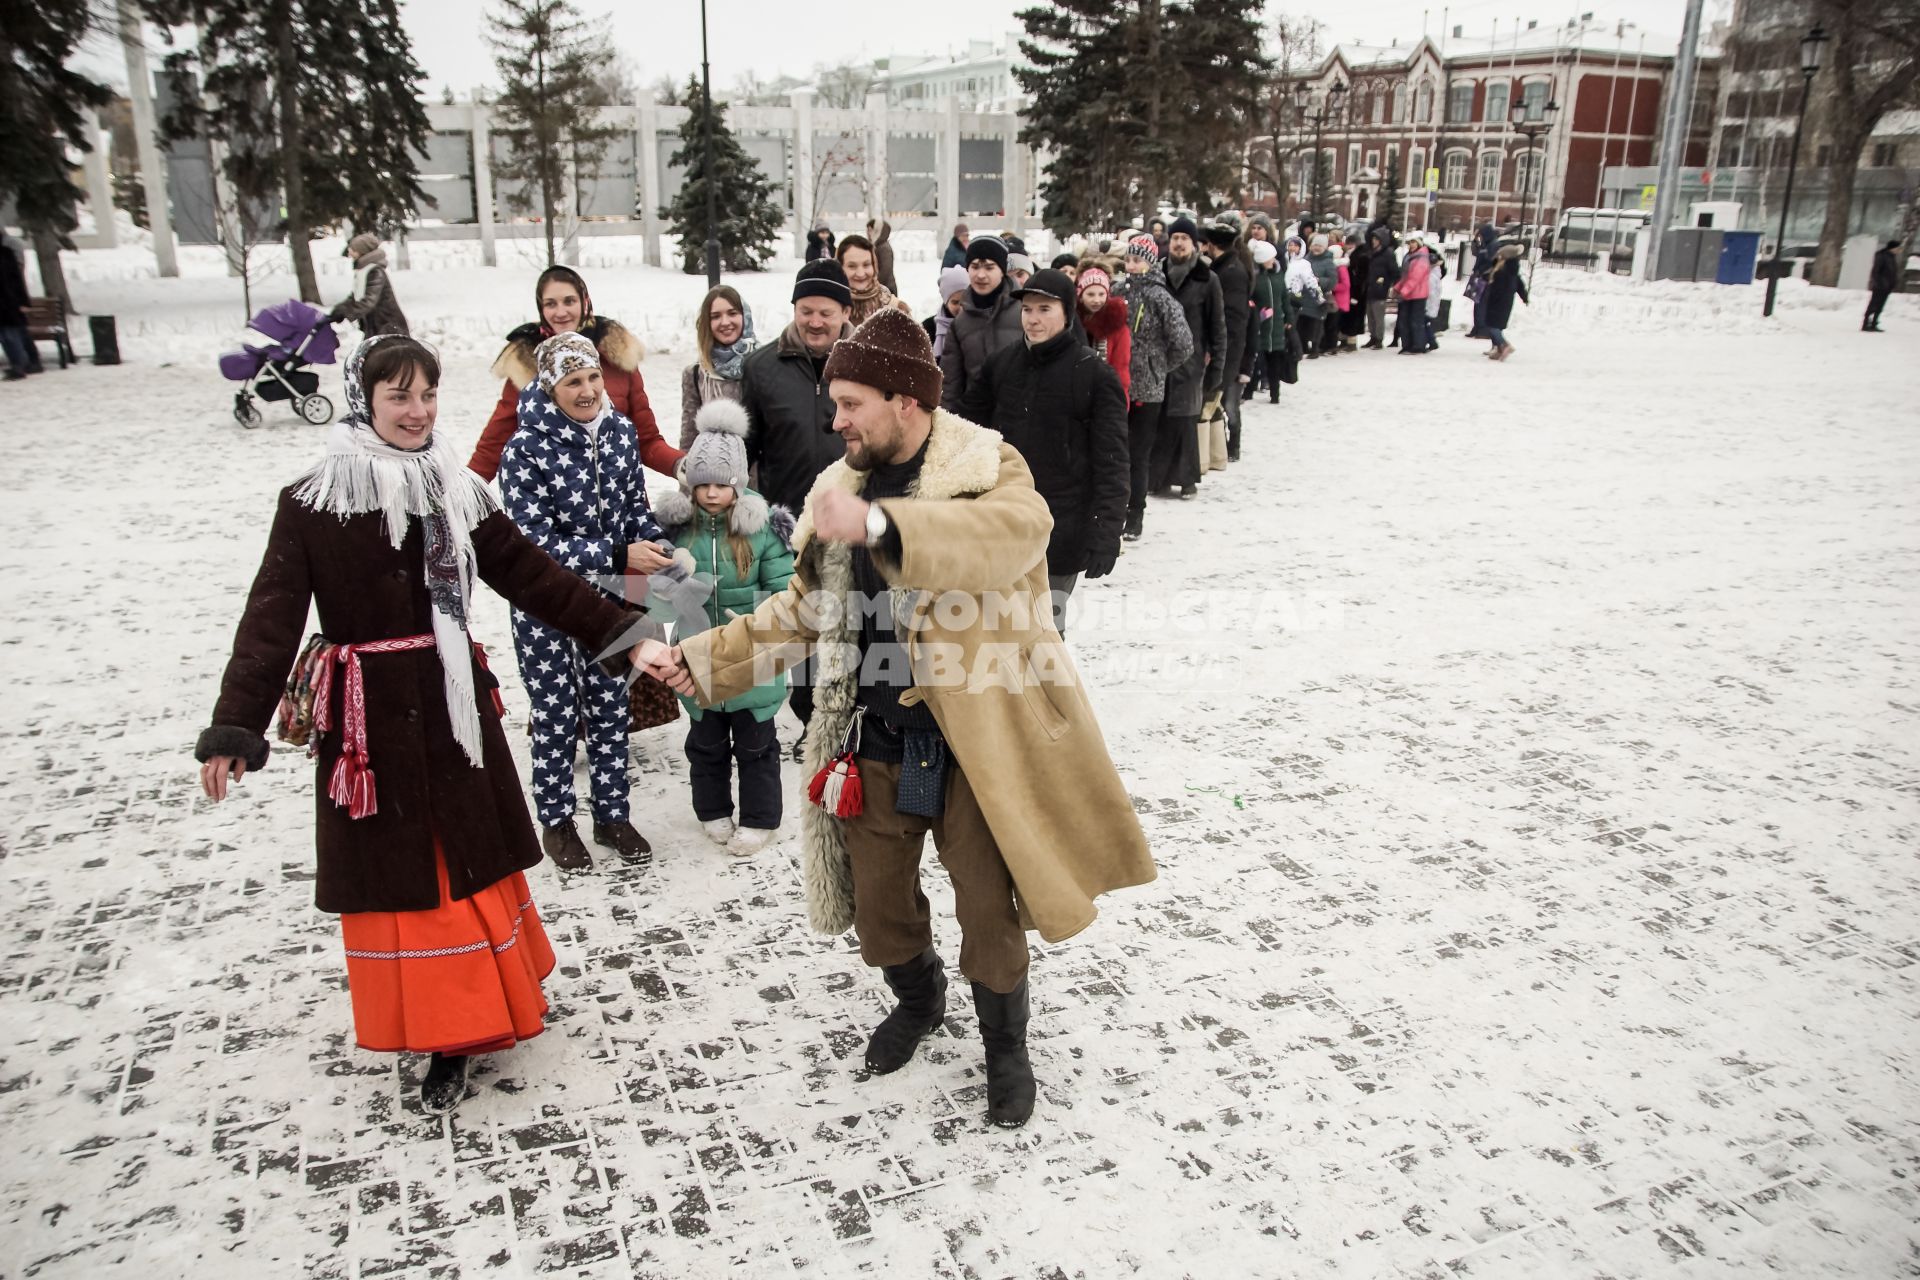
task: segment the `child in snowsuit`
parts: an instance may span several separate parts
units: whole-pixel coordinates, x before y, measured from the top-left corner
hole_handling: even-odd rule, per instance
[[[634,424],[612,406],[604,391],[599,353],[590,339],[576,332],[549,337],[536,351],[537,379],[522,392],[518,404],[519,428],[502,452],[498,475],[504,507],[521,530],[556,561],[619,600],[627,571],[649,571],[664,565],[672,550],[649,508]],[[596,654],[518,608],[512,614],[519,668],[532,704],[534,797],[545,851],[564,870],[590,870],[593,863],[575,827],[574,749],[584,720],[591,780],[594,842],[643,867],[650,861],[651,846],[629,822],[628,734],[629,704],[626,682],[606,675],[596,664]]]
[[[702,406],[695,418],[697,433],[686,458],[680,490],[663,495],[657,515],[677,546],[693,557],[692,572],[714,589],[706,604],[708,629],[753,611],[764,598],[785,591],[794,568],[791,540],[796,520],[785,507],[773,506],[746,485],[748,416],[739,403],[719,399]],[[695,812],[707,835],[737,857],[746,857],[765,847],[779,826],[782,812],[779,745],[774,717],[785,697],[786,676],[782,675],[707,710],[683,695],[691,725],[686,743]],[[735,825],[729,757],[740,774],[739,821]]]

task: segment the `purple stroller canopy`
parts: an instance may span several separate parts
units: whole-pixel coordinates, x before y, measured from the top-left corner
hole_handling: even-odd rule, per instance
[[[250,331],[275,340],[275,346],[264,351],[253,341],[245,342],[248,349],[258,351],[277,359],[292,356],[309,333],[314,334],[300,358],[311,364],[329,364],[334,362],[337,352],[337,338],[327,320],[327,313],[299,299],[291,299],[259,311],[250,322]]]

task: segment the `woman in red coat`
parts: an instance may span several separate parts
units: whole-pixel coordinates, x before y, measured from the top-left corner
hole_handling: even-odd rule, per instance
[[[637,338],[617,322],[594,314],[589,293],[582,277],[570,268],[556,265],[541,273],[536,286],[536,304],[542,319],[513,329],[491,372],[504,380],[503,392],[467,465],[486,480],[494,479],[502,450],[517,429],[517,402],[521,391],[536,379],[534,352],[542,341],[559,333],[580,332],[592,340],[599,351],[605,391],[613,409],[632,421],[638,436],[641,462],[647,468],[671,477],[684,454],[663,439],[648,400],[638,365],[644,353]]]
[[[1081,263],[1076,278],[1078,308],[1081,321],[1093,349],[1103,356],[1118,376],[1122,389],[1130,405],[1131,335],[1126,301],[1111,294],[1111,277],[1104,268],[1087,259]]]
[[[316,907],[340,915],[356,1040],[369,1051],[431,1053],[421,1096],[428,1112],[445,1115],[463,1097],[470,1056],[503,1050],[540,1033],[547,1004],[540,985],[555,963],[523,872],[542,860],[502,723],[495,682],[466,628],[477,581],[587,646],[614,675],[646,660],[658,643],[634,642],[650,628],[528,541],[435,427],[439,366],[431,351],[410,338],[378,335],[357,347],[345,371],[349,413],[333,429],[323,461],[281,493],[263,559],[247,600],[211,721],[195,746],[204,792],[219,802],[230,782],[267,764],[266,730],[278,711],[284,728],[310,726],[316,788]],[[301,647],[310,604],[318,613],[321,647]]]

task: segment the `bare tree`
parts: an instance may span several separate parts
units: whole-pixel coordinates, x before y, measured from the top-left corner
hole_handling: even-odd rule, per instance
[[[1272,25],[1269,51],[1274,71],[1258,102],[1250,105],[1247,118],[1266,124],[1266,132],[1250,141],[1244,165],[1247,178],[1274,190],[1279,209],[1286,211],[1291,188],[1290,172],[1292,157],[1307,146],[1306,134],[1299,123],[1294,103],[1294,85],[1304,76],[1318,68],[1324,54],[1323,23],[1310,15],[1279,14]]]
[[[831,65],[817,65],[815,69],[815,88],[816,100],[822,107],[848,109],[864,106],[867,95],[875,85],[876,75],[873,65],[845,61]]]
[[[864,205],[871,194],[866,161],[864,136],[841,131],[831,144],[815,152],[812,191],[813,208],[809,211],[809,227],[824,215],[829,187],[843,181],[850,181],[859,188]]]
[[[1814,284],[1832,286],[1838,282],[1845,240],[1851,220],[1855,177],[1874,130],[1888,111],[1911,103],[1920,89],[1920,0],[1810,0],[1811,17],[1826,30],[1831,40],[1819,78],[1824,81],[1824,131],[1830,143],[1825,219],[1810,278]]]

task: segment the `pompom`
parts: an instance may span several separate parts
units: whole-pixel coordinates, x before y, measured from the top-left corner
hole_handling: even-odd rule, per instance
[[[696,430],[704,432],[718,432],[745,437],[749,430],[749,420],[745,408],[736,401],[722,398],[709,401],[698,410],[695,416]]]

